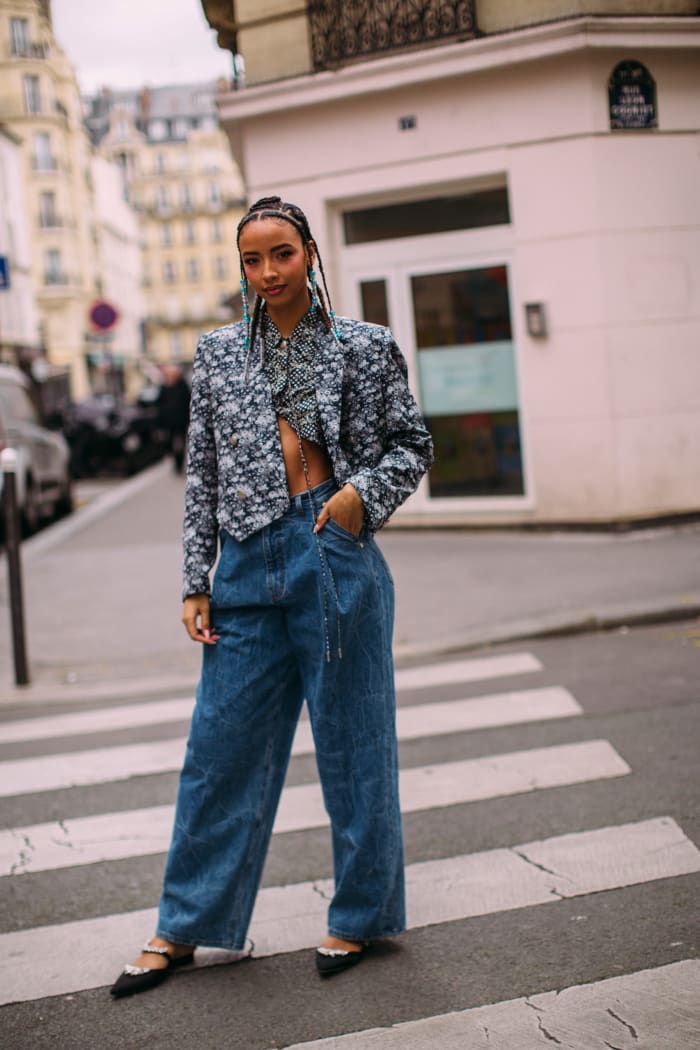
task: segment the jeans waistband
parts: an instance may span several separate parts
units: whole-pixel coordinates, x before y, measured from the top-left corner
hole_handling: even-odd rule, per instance
[[[298,513],[308,513],[312,503],[312,499],[317,510],[320,510],[322,502],[338,490],[338,484],[334,478],[330,478],[308,490],[290,497],[290,509]]]

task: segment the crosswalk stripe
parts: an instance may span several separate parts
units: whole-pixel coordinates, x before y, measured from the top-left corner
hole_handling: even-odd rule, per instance
[[[400,773],[402,812],[408,813],[594,780],[622,776],[630,772],[629,767],[607,741],[600,740],[527,750],[405,770]],[[41,824],[0,832],[0,876],[55,869],[164,852],[168,847],[174,812],[172,805]],[[328,821],[319,784],[288,787],[283,792],[274,828],[275,834],[326,826]]]
[[[62,736],[77,735],[152,725],[164,722],[189,719],[194,705],[194,697],[180,698],[124,705],[66,714],[9,721],[0,723],[0,744]],[[541,670],[541,664],[528,653],[451,662],[447,664],[399,670],[395,673],[397,690],[417,688],[421,685],[436,685],[470,682],[513,674]]]
[[[605,1047],[675,1050],[700,1046],[700,1012],[698,1008],[698,990],[700,986],[700,959],[687,960],[626,975],[475,1008],[397,1024],[390,1028],[374,1029],[289,1046],[287,1050],[404,1050],[409,1047],[413,1050],[503,1050],[540,1050],[549,1043],[577,1050],[595,1050]]]
[[[544,670],[541,662],[530,653],[512,653],[494,656],[452,661],[444,661],[438,664],[411,668],[404,668],[396,671],[396,687],[400,690],[408,690],[454,683],[463,683],[523,673],[531,673]]]
[[[11,721],[0,723],[0,744],[12,743],[125,729],[130,729],[176,721],[190,720],[194,704],[194,697],[189,697],[115,706],[94,710]]]
[[[182,764],[186,739],[176,739],[94,749],[0,762],[0,797],[78,786],[84,786],[178,770]],[[581,708],[571,694],[561,687],[546,687],[539,689],[401,708],[397,712],[397,730],[400,741],[517,723],[580,715]],[[314,748],[309,722],[304,720],[299,724],[292,751],[293,755],[312,754]]]
[[[408,914],[412,928],[526,907],[700,871],[700,852],[669,816],[577,833],[475,854],[409,865],[406,870]],[[155,927],[155,909],[132,912],[9,933],[0,936],[0,1003],[21,1002],[110,984],[122,964]],[[331,879],[263,889],[258,896],[249,934],[256,956],[274,955],[312,947],[324,930],[327,904],[333,891]],[[217,953],[202,953],[202,963],[217,961]]]

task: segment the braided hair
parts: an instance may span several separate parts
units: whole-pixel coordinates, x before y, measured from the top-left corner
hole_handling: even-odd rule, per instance
[[[240,252],[240,237],[244,228],[251,222],[269,218],[287,221],[299,233],[303,246],[308,253],[313,249],[318,263],[322,281],[322,287],[317,284],[312,266],[309,264],[307,272],[312,303],[317,304],[327,330],[332,331],[339,340],[340,334],[336,322],[336,315],[332,306],[321,255],[311,233],[307,217],[298,206],[284,201],[278,196],[262,198],[253,203],[237,225],[237,247],[239,251],[240,272],[244,314],[243,318],[248,328],[246,343],[247,349],[253,346],[261,315],[263,300],[256,295],[252,317],[250,313],[248,284]]]

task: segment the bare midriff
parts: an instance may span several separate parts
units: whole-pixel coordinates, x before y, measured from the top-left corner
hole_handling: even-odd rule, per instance
[[[287,421],[278,416],[279,430],[289,492],[292,496],[307,491],[307,480],[300,451],[300,438]],[[308,485],[313,488],[331,477],[333,473],[330,461],[324,450],[319,445],[301,438],[301,442],[308,470]]]

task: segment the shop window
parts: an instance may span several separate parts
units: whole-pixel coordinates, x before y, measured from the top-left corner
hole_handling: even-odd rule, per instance
[[[510,218],[507,188],[503,187],[485,190],[463,195],[447,196],[372,207],[345,212],[343,216],[344,238],[347,245],[383,240],[434,234],[481,227],[509,224]]]
[[[524,491],[517,385],[506,267],[499,266],[415,276],[411,278],[421,407],[435,444],[435,462],[429,474],[430,494],[434,497],[495,496],[522,495]]]

